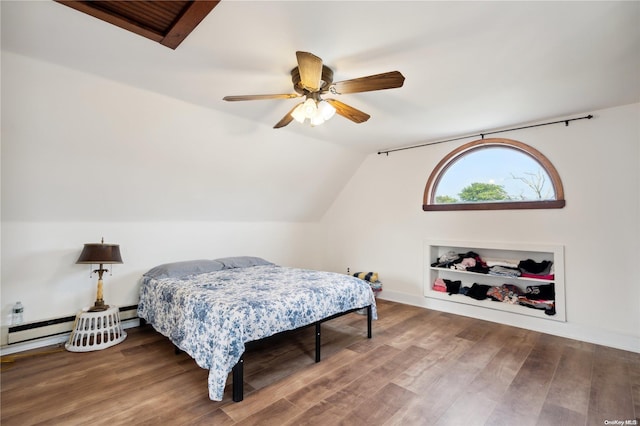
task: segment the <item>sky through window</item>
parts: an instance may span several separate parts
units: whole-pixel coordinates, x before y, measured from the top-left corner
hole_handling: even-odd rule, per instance
[[[462,189],[474,183],[488,183],[502,186],[512,201],[523,201],[550,200],[555,198],[552,181],[542,166],[530,156],[516,149],[501,147],[488,147],[481,149],[475,150],[459,157],[454,163],[449,166],[439,181],[436,191],[436,199],[441,196],[448,196],[461,202],[459,195]]]

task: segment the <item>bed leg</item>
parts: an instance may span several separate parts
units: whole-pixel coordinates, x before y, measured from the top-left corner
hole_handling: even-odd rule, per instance
[[[370,340],[372,337],[372,305],[369,305],[367,308],[367,335]]]
[[[315,331],[316,335],[315,344],[315,361],[316,363],[320,362],[321,358],[321,324],[322,323],[318,322],[315,325]]]
[[[244,355],[242,355],[239,361],[235,365],[232,370],[232,398],[234,402],[239,402],[243,400],[243,371]]]

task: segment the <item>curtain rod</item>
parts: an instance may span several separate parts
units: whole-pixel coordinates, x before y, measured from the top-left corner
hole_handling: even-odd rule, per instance
[[[476,137],[481,137],[483,140],[486,135],[488,135],[531,128],[564,123],[566,127],[572,121],[587,119],[592,119],[593,115],[590,114],[585,116],[575,118],[543,123],[512,128],[463,136],[454,138],[415,145],[392,149],[378,151],[378,155],[383,154],[389,155],[389,153],[394,152],[418,148],[431,145],[454,141]]]

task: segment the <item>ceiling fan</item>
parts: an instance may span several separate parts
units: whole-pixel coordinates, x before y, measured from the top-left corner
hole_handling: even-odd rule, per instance
[[[286,94],[275,94],[224,96],[223,101],[238,101],[276,99],[290,99],[304,96],[306,99],[292,108],[273,128],[280,128],[285,126],[295,119],[302,123],[308,119],[311,125],[318,125],[329,119],[336,113],[356,123],[362,123],[370,119],[369,115],[336,99],[324,99],[320,97],[328,92],[335,95],[372,91],[402,87],[405,78],[399,71],[394,71],[333,83],[333,71],[322,63],[322,59],[308,52],[296,51],[298,66],[291,71],[293,86],[296,93]]]

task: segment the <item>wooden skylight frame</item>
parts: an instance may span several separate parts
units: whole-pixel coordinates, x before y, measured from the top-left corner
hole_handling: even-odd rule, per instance
[[[221,0],[193,0],[173,1],[169,0],[157,1],[104,1],[54,0],[60,3],[99,19],[157,42],[172,49],[176,49],[217,4]]]

